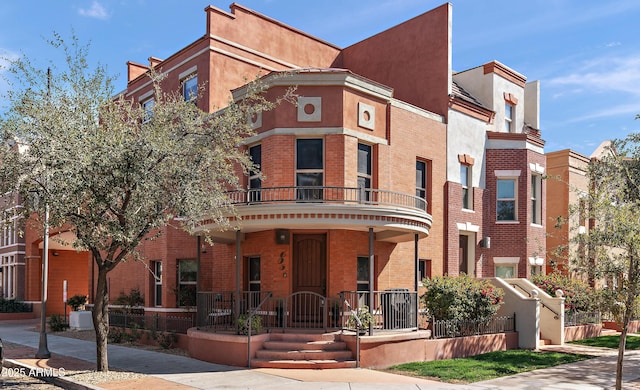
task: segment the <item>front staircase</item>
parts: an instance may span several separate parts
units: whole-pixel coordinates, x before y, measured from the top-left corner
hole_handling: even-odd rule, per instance
[[[331,333],[319,334],[300,334],[270,333],[270,340],[265,342],[262,348],[256,352],[256,358],[251,360],[251,367],[268,368],[326,369],[331,368],[355,368],[356,364],[352,351],[348,349],[345,342],[339,340],[340,335]]]

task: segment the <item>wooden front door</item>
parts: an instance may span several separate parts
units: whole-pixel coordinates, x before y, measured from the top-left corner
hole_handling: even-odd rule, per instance
[[[293,236],[293,292],[306,291],[314,292],[324,296],[326,292],[326,234],[300,234]]]
[[[292,269],[293,297],[291,304],[292,313],[291,318],[293,322],[290,326],[303,327],[321,327],[323,322],[326,288],[326,234],[302,234],[293,236],[293,265]]]
[[[459,238],[459,274],[463,273],[468,274],[468,236],[464,235],[460,235]]]

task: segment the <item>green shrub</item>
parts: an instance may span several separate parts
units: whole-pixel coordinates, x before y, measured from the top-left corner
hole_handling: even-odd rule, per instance
[[[154,338],[160,347],[164,349],[169,349],[174,347],[178,340],[177,335],[173,332],[161,332],[154,334]]]
[[[87,301],[87,296],[78,294],[67,299],[67,305],[70,306],[73,311],[84,310],[84,307]]]
[[[124,307],[124,311],[131,313],[138,312],[138,310],[133,308],[144,306],[145,303],[144,296],[137,287],[130,290],[129,294],[125,294],[124,292],[120,292],[119,297],[115,300],[115,304],[120,305]]]
[[[32,306],[27,303],[13,299],[8,299],[0,298],[0,313],[11,313],[28,312],[32,312]]]
[[[597,301],[594,297],[595,292],[593,288],[583,281],[578,279],[573,278],[556,272],[546,275],[534,275],[531,279],[532,282],[552,297],[556,297],[556,290],[561,289],[565,298],[565,311],[590,311],[597,310]]]
[[[362,306],[357,309],[355,314],[359,318],[362,325],[361,329],[365,330],[368,329],[374,320],[372,315],[369,310],[369,306]],[[346,324],[349,329],[357,329],[358,324],[354,316],[350,312]]]
[[[56,314],[52,314],[49,318],[49,321],[48,321],[50,329],[53,332],[60,332],[65,330],[69,328],[69,324],[67,324],[64,317],[60,315]]]
[[[249,314],[241,314],[237,320],[238,334],[242,334],[247,335],[249,331],[249,326],[248,322]],[[260,333],[262,330],[262,317],[255,315],[251,317],[251,327],[252,333]]]
[[[492,285],[488,281],[472,278],[466,275],[456,276],[440,276],[424,280],[423,284],[426,288],[426,293],[420,297],[433,320],[486,320],[492,318],[496,313],[503,301],[503,290]]]

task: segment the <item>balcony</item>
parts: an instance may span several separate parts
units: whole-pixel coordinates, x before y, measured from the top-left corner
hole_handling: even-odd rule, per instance
[[[365,231],[372,227],[376,235],[376,240],[394,242],[412,241],[416,233],[421,237],[427,236],[432,223],[432,217],[427,211],[427,203],[425,199],[407,194],[385,190],[347,187],[313,186],[297,186],[293,187],[278,187],[254,189],[229,192],[229,197],[236,210],[237,217],[230,217],[232,230],[238,228],[244,233],[280,228],[291,229],[341,229]],[[224,231],[213,221],[203,221],[203,228],[210,231],[214,239],[223,242],[234,241],[235,231]]]

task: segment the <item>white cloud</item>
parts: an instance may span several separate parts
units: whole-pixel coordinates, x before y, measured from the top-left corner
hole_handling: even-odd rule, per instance
[[[549,85],[563,88],[570,87],[579,88],[580,91],[590,91],[590,93],[615,92],[621,92],[633,96],[640,96],[640,55],[626,57],[605,57],[593,59],[586,62],[568,74],[548,80]]]
[[[82,16],[84,16],[103,20],[108,19],[109,16],[105,8],[97,1],[93,1],[93,2],[90,8],[79,8],[78,13]]]

